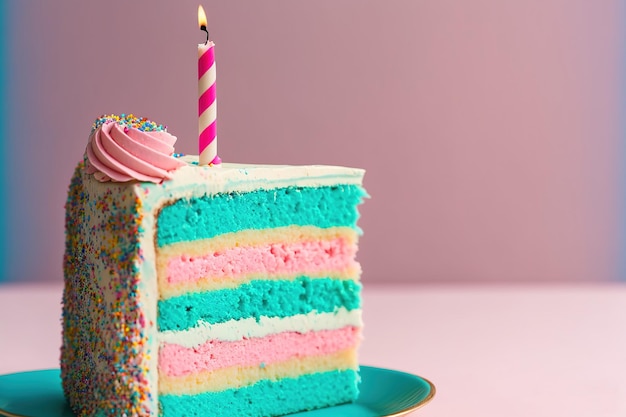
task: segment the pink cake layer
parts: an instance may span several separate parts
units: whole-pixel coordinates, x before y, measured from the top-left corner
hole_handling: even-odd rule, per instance
[[[271,335],[260,338],[245,339],[234,342],[227,342],[212,340],[192,349],[173,344],[164,344],[160,347],[159,356],[159,372],[169,376],[182,376],[204,371],[210,371],[237,365],[242,366],[256,366],[262,363],[267,365],[287,360],[294,357],[315,356],[328,354],[356,346],[360,339],[360,332],[358,327],[348,326],[340,329],[315,331],[305,333],[285,332]]]
[[[167,279],[169,283],[191,283],[206,277],[217,278],[223,278],[249,275],[262,273],[266,275],[285,275],[315,273],[323,271],[341,271],[349,267],[358,266],[354,260],[357,246],[343,238],[337,238],[330,240],[307,241],[288,244],[282,244],[278,243],[260,246],[231,248],[219,253],[193,257],[186,255],[177,256],[169,260],[167,266]]]

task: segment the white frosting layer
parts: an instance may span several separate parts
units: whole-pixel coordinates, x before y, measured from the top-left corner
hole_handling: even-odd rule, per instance
[[[173,172],[173,178],[160,184],[142,183],[136,185],[142,188],[145,201],[157,206],[161,200],[176,198],[189,198],[197,196],[231,192],[248,192],[260,189],[271,189],[292,186],[296,187],[305,186],[315,187],[342,184],[348,184],[361,185],[364,173],[362,169],[333,166],[312,165],[306,166],[260,165],[222,163],[219,167],[213,166],[197,166],[198,156],[187,155],[181,158],[187,165],[180,168]]]
[[[254,317],[238,320],[230,320],[224,323],[212,324],[201,322],[196,327],[180,331],[170,331],[159,332],[158,337],[159,342],[164,343],[177,344],[189,348],[196,347],[210,340],[235,341],[245,338],[257,338],[284,332],[296,332],[305,333],[311,331],[334,330],[349,326],[362,327],[362,313],[360,309],[349,311],[342,307],[335,312],[327,313],[318,313],[314,312],[286,317],[286,318],[262,316],[257,323]]]

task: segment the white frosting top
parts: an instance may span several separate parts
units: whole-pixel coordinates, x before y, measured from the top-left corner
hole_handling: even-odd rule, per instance
[[[172,172],[172,178],[159,184],[140,182],[135,183],[136,191],[142,200],[146,211],[159,206],[165,201],[177,198],[192,198],[198,196],[232,192],[248,192],[260,189],[271,189],[291,186],[298,187],[306,187],[327,186],[340,184],[361,185],[365,171],[363,169],[323,165],[304,165],[300,166],[282,165],[257,165],[233,163],[224,163],[212,166],[198,166],[198,156],[188,154],[180,159],[188,164]]]

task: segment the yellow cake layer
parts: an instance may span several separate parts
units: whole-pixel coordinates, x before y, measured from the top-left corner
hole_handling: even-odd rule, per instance
[[[357,369],[358,365],[356,347],[326,355],[295,358],[275,364],[268,364],[263,367],[257,366],[242,367],[236,366],[218,370],[177,377],[173,377],[159,374],[159,394],[196,394],[209,391],[214,392],[251,385],[263,379],[277,380],[284,378],[296,378],[302,375],[336,370]]]
[[[175,243],[157,248],[157,254],[167,256],[178,256],[183,254],[195,256],[213,252],[219,252],[229,248],[237,247],[258,246],[279,242],[288,244],[304,241],[329,240],[339,238],[345,238],[349,244],[356,244],[358,239],[357,231],[349,227],[339,227],[321,228],[313,226],[301,226],[293,225],[289,226],[267,229],[244,230],[238,232],[222,234],[213,238]]]
[[[227,288],[235,288],[256,279],[293,279],[302,274],[276,274],[271,276],[252,274],[215,278],[209,276],[200,278],[191,282],[169,283],[167,279],[167,266],[170,259],[182,256],[195,257],[221,252],[230,248],[263,246],[278,243],[289,244],[303,242],[330,240],[341,238],[345,239],[349,245],[356,245],[358,237],[357,233],[354,229],[347,227],[320,228],[312,226],[290,226],[271,229],[249,230],[221,235],[214,238],[189,242],[181,242],[161,247],[156,249],[156,267],[160,294],[160,298],[164,299],[184,294],[188,292],[201,292]],[[354,261],[352,266],[339,270],[319,271],[313,274],[306,274],[311,278],[325,278],[358,280],[361,273],[360,265]]]

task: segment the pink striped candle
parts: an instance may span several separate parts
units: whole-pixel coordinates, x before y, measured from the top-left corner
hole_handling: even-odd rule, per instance
[[[221,160],[217,154],[217,129],[216,125],[217,111],[216,88],[216,72],[214,48],[214,43],[208,39],[207,22],[206,15],[201,5],[198,9],[198,23],[201,30],[207,32],[207,41],[203,44],[198,44],[198,73],[199,119],[198,123],[199,131],[199,165],[216,165],[221,163]]]

